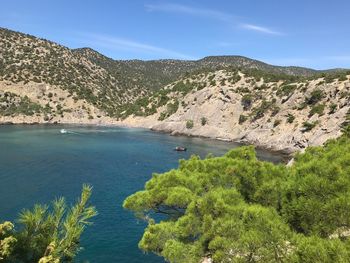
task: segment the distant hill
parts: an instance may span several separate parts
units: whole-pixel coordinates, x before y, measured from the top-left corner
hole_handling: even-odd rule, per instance
[[[191,73],[205,69],[210,70],[215,70],[226,67],[250,69],[255,69],[277,74],[286,74],[296,76],[311,76],[315,74],[325,72],[307,68],[291,66],[289,67],[275,66],[256,60],[240,56],[209,56],[196,61],[186,60],[177,60],[169,59],[144,61],[140,60],[114,60],[105,56],[90,48],[73,49],[73,51],[82,55],[98,65],[102,67],[116,77],[122,78],[128,83],[142,84],[145,87],[152,90],[158,89],[170,83],[183,76],[187,73]],[[343,69],[332,69],[328,71],[340,71]]]
[[[200,63],[205,64],[222,65],[224,66],[231,65],[238,68],[245,68],[256,69],[272,73],[281,74],[285,74],[297,76],[310,76],[315,74],[319,72],[319,71],[313,69],[301,67],[291,66],[286,67],[280,66],[275,66],[256,60],[241,56],[209,56],[199,60]]]

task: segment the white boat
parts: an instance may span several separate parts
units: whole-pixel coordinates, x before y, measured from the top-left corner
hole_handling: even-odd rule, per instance
[[[65,129],[61,129],[60,132],[62,134],[66,134],[67,132],[67,130]]]

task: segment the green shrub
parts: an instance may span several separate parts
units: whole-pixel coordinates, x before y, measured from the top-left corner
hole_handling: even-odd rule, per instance
[[[334,82],[337,78],[340,81],[345,81],[347,80],[347,76],[348,72],[343,71],[341,72],[334,72],[327,74],[324,75],[324,77],[325,83],[329,83]]]
[[[241,94],[244,93],[250,93],[250,92],[249,88],[245,87],[239,87],[236,89],[237,93]]]
[[[256,86],[255,89],[258,90],[264,90],[268,89],[268,87],[265,83],[259,86]]]
[[[280,110],[281,109],[277,106],[275,105],[271,107],[271,117],[272,117],[276,115],[277,115]]]
[[[307,132],[312,130],[318,123],[318,121],[310,122],[305,121],[303,124],[303,132]]]
[[[313,105],[317,103],[325,96],[323,91],[319,89],[316,89],[312,91],[309,97],[305,99],[306,104],[311,105]]]
[[[253,100],[253,99],[252,95],[248,94],[246,94],[242,97],[241,102],[242,107],[243,105],[243,110],[247,110],[251,107]]]
[[[266,101],[264,98],[262,102],[259,106],[258,106],[253,109],[251,114],[253,118],[253,121],[257,120],[263,117],[268,110],[273,109],[271,110],[277,109],[277,113],[279,109],[278,107],[276,108],[274,101]]]
[[[292,114],[288,113],[287,118],[287,122],[289,123],[293,123],[294,119],[295,121],[295,116]]]
[[[277,91],[276,95],[279,96],[288,96],[294,92],[294,91],[297,87],[297,85],[282,85]]]
[[[161,113],[159,118],[157,119],[161,121],[169,117],[174,114],[178,110],[179,106],[179,102],[180,101],[176,100],[172,103],[168,103],[167,106],[167,107],[166,111],[165,111]]]
[[[341,125],[341,126],[344,130],[344,128],[349,128],[350,126],[350,109],[349,109],[346,114],[345,116],[345,120]],[[348,132],[348,129],[347,130]]]
[[[0,105],[0,115],[9,116],[14,116],[23,115],[32,116],[39,113],[44,113],[44,112],[48,113],[51,112],[51,108],[44,108],[40,105],[39,104],[32,101],[26,96],[22,97],[10,92],[6,92],[2,98],[0,95],[0,102],[5,102],[4,104]]]
[[[180,92],[184,95],[188,93],[194,89],[193,83],[192,85],[190,82],[185,83],[182,81],[181,81],[177,83],[173,86],[172,90],[176,92]]]
[[[203,117],[201,119],[201,124],[202,126],[206,125],[208,121],[207,118]]]
[[[215,74],[211,74],[210,76],[208,76],[209,83],[210,82],[215,78]]]
[[[239,124],[241,124],[245,122],[248,118],[248,117],[244,115],[240,115],[239,118]]]
[[[62,109],[62,105],[61,104],[57,104],[56,107],[57,111],[61,111]]]
[[[318,114],[319,116],[323,115],[325,107],[325,104],[318,104],[314,105],[311,109],[309,113],[309,117],[313,116],[314,114]]]
[[[341,99],[346,98],[348,98],[350,95],[350,93],[347,91],[341,91],[340,93],[340,97]]]
[[[332,103],[331,105],[330,103],[329,110],[329,114],[331,114],[335,113],[338,107],[338,105],[334,103]]]
[[[341,81],[346,81],[347,80],[347,76],[345,75],[343,75],[339,77],[338,80]]]
[[[193,120],[187,120],[186,123],[186,128],[188,129],[192,129],[194,127],[194,123]]]
[[[233,76],[232,76],[227,80],[232,84],[234,84],[241,80],[241,76],[237,73],[239,72],[235,72]]]
[[[276,126],[280,125],[281,121],[282,120],[276,119],[274,122],[273,127],[278,127]]]

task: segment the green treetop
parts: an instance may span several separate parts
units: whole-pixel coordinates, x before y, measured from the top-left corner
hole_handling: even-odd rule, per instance
[[[179,168],[162,174],[156,174],[145,184],[145,189],[130,196],[124,202],[124,207],[134,212],[136,216],[147,220],[148,224],[138,246],[143,250],[156,253],[171,262],[198,262],[205,257],[210,257],[217,262],[350,262],[350,243],[347,238],[350,227],[350,139],[344,136],[337,140],[330,141],[323,147],[311,147],[303,154],[297,154],[293,167],[287,167],[257,160],[253,147],[242,147],[232,150],[222,157],[210,158],[202,160],[196,156],[180,161]]]

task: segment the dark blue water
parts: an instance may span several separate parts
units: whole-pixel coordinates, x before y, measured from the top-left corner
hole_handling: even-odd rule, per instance
[[[137,244],[142,235],[145,224],[137,221],[129,211],[122,210],[122,202],[127,196],[143,188],[145,182],[150,179],[153,172],[163,172],[177,167],[179,158],[187,158],[192,154],[197,154],[204,157],[209,153],[216,155],[222,155],[228,150],[237,146],[236,144],[198,138],[182,137],[175,137],[140,129],[134,129],[102,127],[54,126],[37,125],[33,126],[0,126],[0,221],[13,220],[22,208],[30,208],[36,203],[47,203],[56,197],[64,195],[70,204],[79,196],[83,182],[93,185],[93,194],[91,200],[100,214],[94,218],[94,224],[86,229],[82,238],[82,245],[84,249],[79,255],[76,261],[80,262],[87,261],[95,263],[110,262],[140,262],[144,263],[164,261],[153,254],[145,254],[138,249]],[[277,161],[281,158],[260,150],[259,156],[264,159]],[[188,148],[188,152],[176,152],[172,149],[178,145],[183,145]],[[74,133],[63,134],[59,133],[62,127]]]

